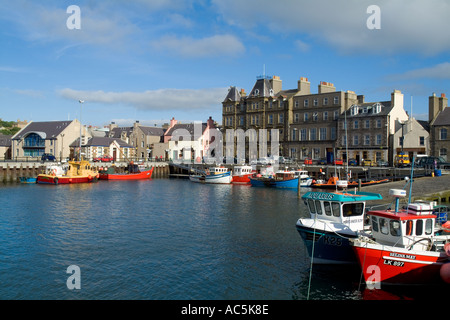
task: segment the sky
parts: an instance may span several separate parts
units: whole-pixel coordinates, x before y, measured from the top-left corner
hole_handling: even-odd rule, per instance
[[[222,120],[222,103],[231,85],[250,92],[258,76],[280,76],[284,90],[296,88],[299,77],[306,77],[311,83],[311,92],[316,94],[319,81],[332,82],[338,91],[353,91],[371,102],[390,100],[392,91],[399,90],[404,94],[405,110],[417,119],[428,119],[428,97],[434,93],[450,95],[450,1],[444,0],[163,0],[87,0],[83,1],[49,0],[0,0],[0,118],[9,121],[23,120],[44,121],[81,119],[83,124],[102,127],[112,122],[125,126],[138,121],[144,125],[159,125],[169,122],[172,117],[183,122],[206,121],[210,116],[220,124]]]

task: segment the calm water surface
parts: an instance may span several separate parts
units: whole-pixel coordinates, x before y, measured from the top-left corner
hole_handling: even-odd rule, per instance
[[[7,299],[214,299],[303,300],[307,298],[310,270],[309,259],[295,225],[298,218],[306,213],[303,202],[297,198],[296,190],[277,190],[235,185],[204,185],[176,179],[156,179],[147,181],[102,181],[93,184],[63,185],[58,186],[10,184],[0,186],[1,209],[0,220],[0,299]],[[361,299],[358,271],[351,272],[313,267],[309,299]],[[69,265],[78,265],[81,271],[81,290],[68,290],[66,283],[69,276],[66,272]]]

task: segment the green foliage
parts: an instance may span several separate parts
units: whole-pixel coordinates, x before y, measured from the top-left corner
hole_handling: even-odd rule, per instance
[[[20,131],[20,128],[16,127],[12,127],[17,123],[13,121],[4,121],[0,120],[0,133],[1,133],[5,135],[13,135]]]

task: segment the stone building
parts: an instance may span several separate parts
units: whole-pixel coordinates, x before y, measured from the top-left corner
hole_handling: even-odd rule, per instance
[[[450,108],[448,108],[448,98],[446,98],[445,94],[441,94],[441,97],[437,97],[434,93],[433,95],[429,97],[429,110],[430,132],[430,156],[437,156],[442,157],[448,162],[450,158],[449,156],[450,148]]]

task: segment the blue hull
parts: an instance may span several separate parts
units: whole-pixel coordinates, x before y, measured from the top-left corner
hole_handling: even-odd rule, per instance
[[[341,236],[333,232],[328,232],[320,230],[313,230],[313,229],[296,225],[297,230],[305,243],[309,256],[312,257],[313,248],[314,251],[313,263],[320,264],[358,264],[356,257],[348,239],[349,238],[355,238],[356,236],[343,235]],[[313,238],[315,239],[314,248],[313,247]]]
[[[298,188],[298,178],[295,178],[287,180],[278,180],[267,178],[250,178],[250,182],[252,186],[257,187],[262,187],[283,188]]]

